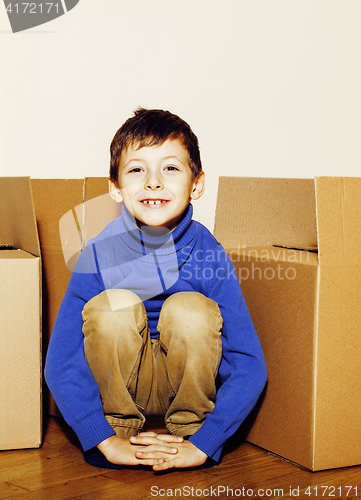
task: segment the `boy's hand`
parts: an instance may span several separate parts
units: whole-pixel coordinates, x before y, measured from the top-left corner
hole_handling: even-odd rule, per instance
[[[153,432],[144,432],[130,438],[130,440],[121,438],[116,436],[112,436],[100,443],[97,447],[102,452],[109,462],[122,465],[153,465],[163,463],[166,458],[172,456],[178,452],[178,445],[183,442],[183,438],[166,434],[157,434]],[[146,452],[146,455],[141,456],[140,452]]]
[[[153,470],[160,471],[175,467],[180,468],[189,467],[193,467],[201,465],[207,460],[208,456],[202,451],[190,442],[190,441],[186,440],[184,442],[177,444],[178,453],[172,456],[168,456],[161,462],[155,463],[153,466]],[[143,451],[135,454],[140,457],[146,458],[148,451]]]

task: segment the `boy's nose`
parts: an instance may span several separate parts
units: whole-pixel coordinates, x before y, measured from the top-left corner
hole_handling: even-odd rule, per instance
[[[161,182],[158,178],[154,177],[150,178],[148,178],[145,185],[145,189],[150,190],[159,190],[163,188],[163,186]]]

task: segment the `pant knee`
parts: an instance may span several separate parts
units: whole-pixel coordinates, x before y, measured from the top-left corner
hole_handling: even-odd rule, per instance
[[[92,298],[86,305],[84,309],[90,308],[99,310],[103,310],[107,311],[109,310],[113,311],[133,306],[137,304],[142,302],[140,298],[133,292],[129,290],[123,289],[107,289],[102,292],[98,295]]]
[[[171,331],[177,330],[177,335],[191,335],[192,331],[196,333],[195,338],[199,339],[199,335],[203,332],[207,333],[210,329],[216,332],[220,332],[222,327],[223,320],[217,303],[200,293],[196,292],[181,292],[168,297],[162,307],[158,328],[160,332],[165,324]]]
[[[203,380],[202,384],[211,389],[208,393],[214,395],[215,387],[214,379],[218,370],[222,352],[222,344],[221,331],[223,322],[219,307],[216,302],[197,292],[182,292],[169,297],[165,302],[161,312],[159,329],[160,335],[160,343],[166,354],[169,383],[173,392],[177,394],[179,383],[188,380],[189,389],[196,392],[199,382]]]
[[[92,298],[85,306],[82,313],[83,321],[83,331],[85,336],[90,333],[94,333],[108,335],[117,333],[121,334],[125,327],[135,324],[138,331],[143,328],[146,321],[146,316],[143,303],[139,297],[132,291],[120,289],[109,289]]]

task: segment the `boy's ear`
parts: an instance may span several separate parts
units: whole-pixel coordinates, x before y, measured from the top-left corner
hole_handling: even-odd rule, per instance
[[[192,200],[196,200],[200,198],[204,192],[205,188],[205,175],[204,171],[202,171],[195,180],[193,186],[193,188],[191,194],[191,198]]]
[[[122,197],[120,188],[111,180],[109,178],[108,182],[109,186],[109,192],[112,199],[117,202],[120,203],[123,201],[123,197]]]

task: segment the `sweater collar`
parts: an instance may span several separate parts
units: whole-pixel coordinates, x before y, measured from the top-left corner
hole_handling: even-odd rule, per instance
[[[120,233],[121,238],[131,249],[139,253],[145,254],[169,255],[190,244],[196,233],[197,227],[192,220],[193,208],[191,204],[187,206],[182,219],[175,229],[161,236],[152,236],[145,233],[139,229],[135,222],[135,218],[127,209],[123,203],[122,208],[122,217],[123,229]]]

